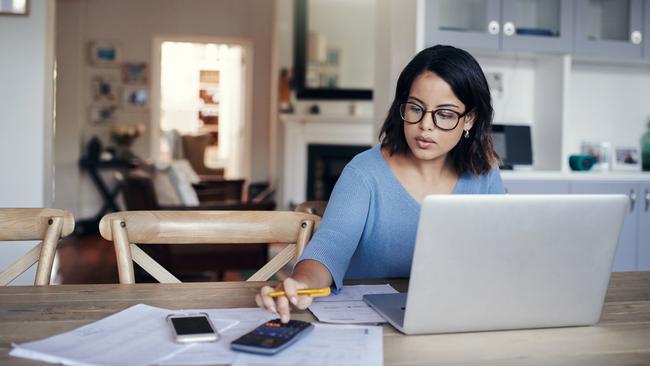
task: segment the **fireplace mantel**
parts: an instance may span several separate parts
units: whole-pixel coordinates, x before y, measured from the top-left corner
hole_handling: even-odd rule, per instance
[[[367,145],[375,145],[378,139],[374,136],[373,121],[372,117],[324,115],[281,115],[280,120],[284,126],[284,165],[283,200],[281,204],[283,208],[288,208],[293,204],[298,204],[306,200],[307,193],[307,152],[309,144]]]

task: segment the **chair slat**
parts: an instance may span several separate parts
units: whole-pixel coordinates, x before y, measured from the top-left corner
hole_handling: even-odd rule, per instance
[[[135,244],[131,244],[130,247],[133,260],[158,281],[161,283],[181,283],[181,281],[169,272]]]
[[[100,233],[106,240],[113,240],[110,228],[110,221],[119,220],[125,223],[130,242],[140,244],[187,244],[230,243],[234,244],[243,243],[267,243],[270,237],[274,238],[274,242],[281,243],[295,243],[297,233],[300,228],[300,220],[308,218],[316,222],[321,221],[318,216],[295,212],[261,211],[135,211],[131,212],[118,212],[104,216],[100,223]],[[138,223],[131,226],[129,222]]]
[[[19,276],[32,266],[32,265],[38,261],[41,251],[42,243],[35,246],[13,263],[1,272],[0,273],[0,286],[4,286],[10,283]]]

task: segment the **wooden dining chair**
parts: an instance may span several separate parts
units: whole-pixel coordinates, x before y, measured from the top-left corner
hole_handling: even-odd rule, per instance
[[[325,211],[328,201],[307,201],[298,205],[293,211],[299,212],[303,212],[316,215],[322,217]]]
[[[0,287],[8,284],[31,267],[34,263],[38,262],[34,285],[49,285],[53,262],[59,240],[73,232],[75,223],[73,215],[65,210],[44,208],[0,208],[0,241],[12,241],[41,240],[41,242],[0,273]]]
[[[310,214],[295,212],[271,211],[127,211],[108,214],[100,221],[99,229],[102,237],[114,243],[117,259],[120,284],[135,284],[133,260],[160,283],[179,283],[179,280],[135,244],[245,244],[278,243],[290,244],[246,281],[266,281],[287,263],[300,255],[320,222],[320,217]]]

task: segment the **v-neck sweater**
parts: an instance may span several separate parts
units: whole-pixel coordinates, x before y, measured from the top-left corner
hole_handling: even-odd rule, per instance
[[[300,257],[299,261],[310,259],[318,261],[328,268],[332,276],[335,290],[341,289],[343,279],[395,278],[409,277],[421,205],[411,196],[397,179],[383,156],[378,145],[357,155],[346,165],[333,190],[320,225]],[[451,194],[498,194],[505,193],[501,178],[497,167],[482,175],[464,174],[460,176]]]

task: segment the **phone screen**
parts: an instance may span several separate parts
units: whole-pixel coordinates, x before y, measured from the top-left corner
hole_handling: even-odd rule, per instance
[[[176,332],[179,336],[182,335],[202,334],[211,333],[215,333],[208,321],[206,317],[202,316],[194,316],[192,317],[174,317],[170,319]]]

